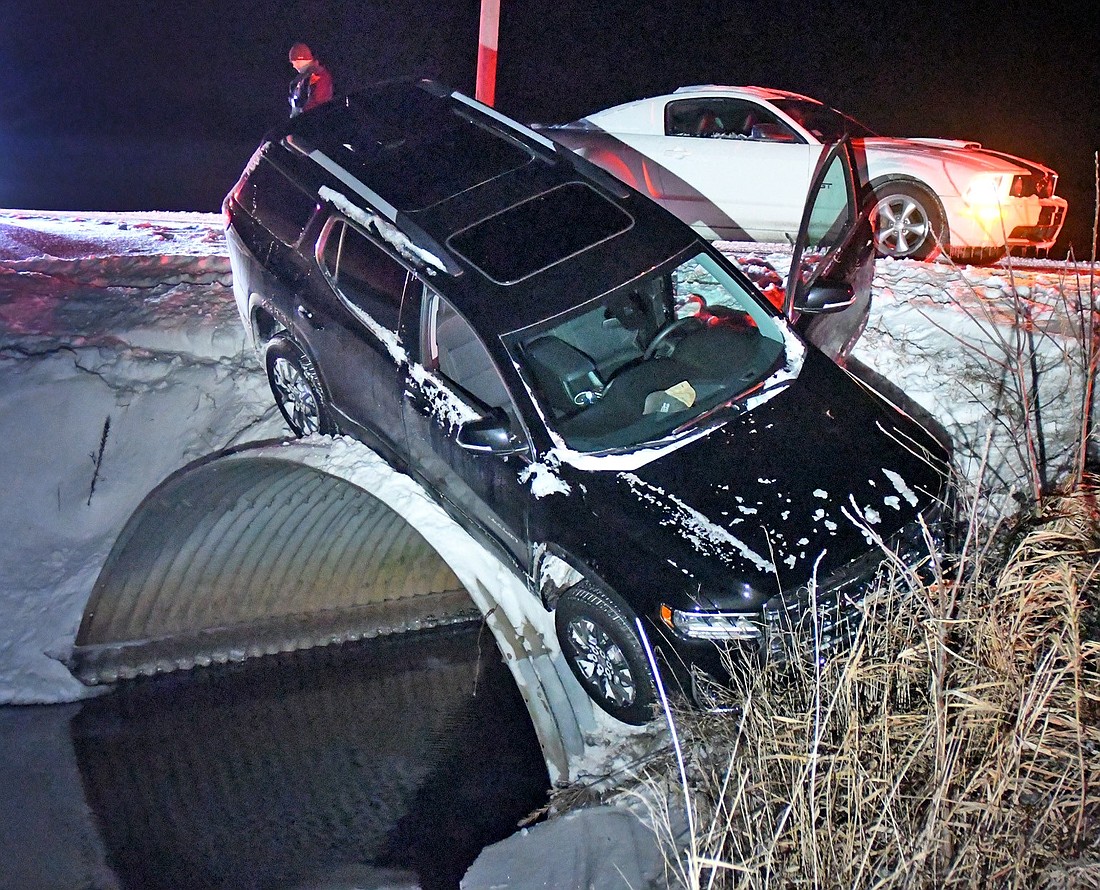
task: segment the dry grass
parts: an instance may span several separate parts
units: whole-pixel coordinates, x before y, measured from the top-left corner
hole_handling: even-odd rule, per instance
[[[867,622],[851,652],[814,669],[754,672],[736,696],[741,709],[725,714],[680,713],[674,720],[685,750],[694,832],[672,865],[676,880],[693,887],[783,888],[1100,887],[1100,635],[1097,628],[1100,525],[1095,489],[1083,485],[1073,494],[1053,497],[996,546],[973,548],[961,580],[921,585],[907,572],[871,598]],[[672,784],[667,771],[652,778],[665,788]]]

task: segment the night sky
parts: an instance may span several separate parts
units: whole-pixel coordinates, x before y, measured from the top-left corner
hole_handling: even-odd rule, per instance
[[[1094,201],[1094,154],[1100,147],[1100,52],[1096,30],[1064,6],[1054,10],[1010,0],[998,3],[779,2],[692,0],[654,4],[605,0],[502,0],[497,108],[525,122],[560,123],[613,104],[695,83],[757,84],[795,90],[835,105],[881,133],[975,139],[990,147],[1047,163],[1061,174],[1059,192],[1071,202],[1067,228],[1056,254],[1072,243],[1081,258],[1090,248]],[[0,207],[72,210],[215,210],[265,130],[286,116],[286,88],[293,74],[285,56],[292,42],[305,40],[332,71],[338,94],[396,74],[428,75],[473,94],[480,0],[358,0],[123,2],[119,0],[0,0],[0,62],[5,73],[0,98]]]

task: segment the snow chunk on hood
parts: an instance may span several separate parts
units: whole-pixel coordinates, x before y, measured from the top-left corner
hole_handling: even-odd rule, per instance
[[[530,481],[532,494],[538,499],[553,494],[568,494],[571,490],[570,485],[557,474],[558,462],[552,458],[544,462],[537,462],[530,465],[521,471],[519,475],[519,481],[524,484]]]
[[[667,516],[661,523],[678,526],[686,538],[702,553],[714,553],[727,561],[731,549],[763,572],[774,573],[775,565],[732,534],[674,496],[647,483],[633,473],[621,473],[621,477],[638,497],[659,507],[670,508]]]
[[[883,468],[882,472],[887,477],[894,487],[897,492],[913,507],[917,507],[919,502],[917,495],[912,490],[901,476],[894,471]]]

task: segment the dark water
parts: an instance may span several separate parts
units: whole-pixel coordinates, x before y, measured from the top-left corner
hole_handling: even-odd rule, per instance
[[[548,778],[527,712],[487,630],[468,626],[248,662],[126,684],[110,695],[84,704],[68,724],[84,797],[94,816],[105,864],[124,888],[255,888],[419,886],[427,888],[455,887],[481,848],[516,831],[518,821],[545,803]]]

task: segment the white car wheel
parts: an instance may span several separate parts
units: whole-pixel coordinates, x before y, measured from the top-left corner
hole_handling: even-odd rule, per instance
[[[920,260],[927,259],[946,246],[946,227],[937,199],[924,188],[912,183],[887,182],[874,190],[877,202],[872,215],[876,251],[880,256]]]

